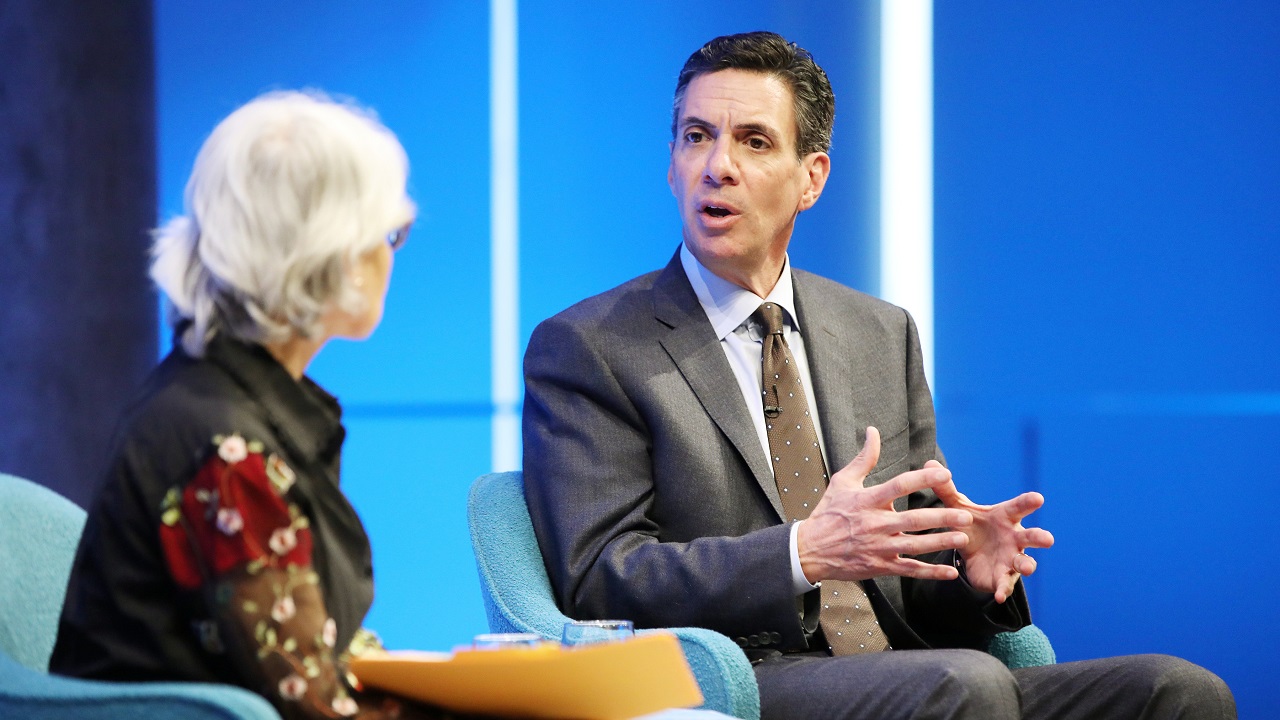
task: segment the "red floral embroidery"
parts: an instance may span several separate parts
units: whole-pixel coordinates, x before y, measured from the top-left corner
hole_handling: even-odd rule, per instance
[[[197,589],[202,583],[202,564],[216,578],[234,570],[245,568],[253,574],[264,568],[310,567],[312,541],[306,518],[297,509],[286,502],[271,475],[279,476],[282,462],[274,455],[264,459],[259,443],[246,443],[238,434],[225,439],[218,438],[219,449],[208,458],[185,488],[172,490],[165,500],[160,536],[169,569],[176,582],[184,588]]]

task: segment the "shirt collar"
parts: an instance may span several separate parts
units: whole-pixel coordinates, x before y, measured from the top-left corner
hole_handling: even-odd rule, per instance
[[[299,459],[309,462],[322,459],[340,448],[345,435],[341,420],[341,408],[336,399],[307,377],[295,380],[263,346],[238,341],[219,333],[212,338],[206,348],[206,359],[224,369],[259,403],[292,453],[299,453]]]
[[[784,256],[784,265],[778,281],[767,297],[763,300],[755,294],[716,275],[708,269],[691,253],[686,245],[681,243],[680,257],[683,269],[718,338],[722,340],[744,324],[763,302],[772,302],[782,307],[795,330],[800,329],[795,311],[793,282],[788,256]]]

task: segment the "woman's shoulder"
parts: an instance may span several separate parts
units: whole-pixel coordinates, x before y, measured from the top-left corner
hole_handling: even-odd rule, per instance
[[[213,436],[237,433],[266,435],[270,429],[256,400],[224,370],[213,363],[180,355],[170,355],[150,376],[137,397],[125,414],[123,434],[134,439],[160,439],[167,443],[187,444],[191,442],[205,443]],[[266,436],[255,439],[267,442]]]
[[[148,498],[153,498],[193,478],[198,469],[227,437],[239,436],[252,445],[273,448],[276,444],[271,425],[254,399],[228,375],[212,363],[183,356],[170,356],[155,369],[122,417],[116,432],[108,481],[128,485]]]

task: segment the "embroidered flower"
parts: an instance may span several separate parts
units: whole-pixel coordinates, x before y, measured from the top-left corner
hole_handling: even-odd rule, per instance
[[[268,545],[275,554],[283,556],[292,550],[297,546],[297,537],[295,531],[290,527],[275,529],[271,536]]]
[[[345,695],[335,697],[331,704],[334,711],[344,716],[351,716],[356,714],[359,710],[357,702],[349,696]]]
[[[216,437],[209,446],[208,456],[185,486],[171,489],[162,501],[158,522],[166,563],[178,586],[192,591],[200,586],[206,576],[218,578],[236,569],[254,576],[273,568],[294,568],[298,573],[311,570],[313,540],[306,515],[278,491],[273,476],[286,476],[290,471],[268,470],[269,458],[254,449],[262,444],[240,436]],[[265,616],[270,609],[270,601],[264,601],[261,611]],[[240,456],[240,462],[226,462]]]
[[[231,536],[236,534],[242,530],[244,526],[243,518],[239,510],[232,508],[220,508],[217,513],[217,518],[216,523],[217,527],[224,535]]]
[[[234,464],[243,460],[248,456],[248,448],[244,438],[236,434],[222,440],[218,449],[218,454],[227,464]]]
[[[278,456],[273,454],[267,460],[265,465],[269,479],[277,492],[282,496],[286,494],[296,481],[296,475],[288,465]]]
[[[283,623],[296,615],[296,604],[291,596],[286,595],[275,602],[271,609],[271,617],[278,623]]]
[[[303,697],[307,691],[308,685],[307,681],[302,677],[296,673],[288,676],[281,680],[278,685],[278,690],[282,698],[286,700],[295,701]]]
[[[332,618],[328,618],[323,625],[322,635],[322,639],[325,645],[332,648],[336,645],[337,634],[336,621]]]

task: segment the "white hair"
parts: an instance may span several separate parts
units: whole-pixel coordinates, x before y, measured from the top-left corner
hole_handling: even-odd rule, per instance
[[[405,152],[395,136],[368,111],[330,99],[318,93],[289,91],[264,94],[236,110],[216,126],[197,156],[185,193],[185,213],[154,231],[150,276],[171,302],[170,322],[181,331],[180,341],[189,355],[201,357],[208,342],[218,332],[250,343],[279,342],[294,336],[316,338],[324,332],[320,317],[332,304],[356,314],[364,301],[348,274],[357,258],[386,240],[387,233],[413,220],[414,207],[406,192],[408,165]]]

